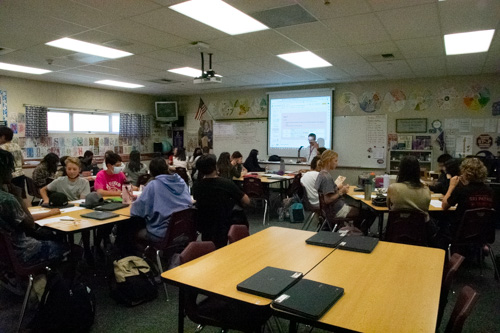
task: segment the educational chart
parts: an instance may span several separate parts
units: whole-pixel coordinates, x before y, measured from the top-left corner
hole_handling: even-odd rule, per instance
[[[231,154],[235,151],[240,151],[243,156],[244,161],[252,149],[257,149],[261,157],[264,157],[267,153],[267,121],[263,120],[257,121],[253,120],[241,121],[215,121],[213,129],[214,145],[214,153],[217,157],[223,152],[228,152]]]
[[[374,115],[370,116],[340,116],[334,117],[334,149],[339,155],[339,167],[345,167],[372,168],[382,169],[386,169],[387,149],[387,115]]]

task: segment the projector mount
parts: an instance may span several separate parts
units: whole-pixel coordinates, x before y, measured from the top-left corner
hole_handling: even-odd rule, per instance
[[[204,53],[200,51],[201,57],[201,70],[202,74],[201,76],[194,79],[194,83],[196,84],[203,83],[221,83],[221,79],[220,77],[216,77],[216,73],[215,72],[212,68],[212,53],[208,53],[209,57],[209,68],[206,72],[204,66]]]

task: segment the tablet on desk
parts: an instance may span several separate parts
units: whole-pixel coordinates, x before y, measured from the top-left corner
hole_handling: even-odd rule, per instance
[[[95,211],[93,212],[92,212],[80,215],[81,217],[99,220],[104,220],[112,218],[119,216],[118,214],[110,212],[104,211]]]

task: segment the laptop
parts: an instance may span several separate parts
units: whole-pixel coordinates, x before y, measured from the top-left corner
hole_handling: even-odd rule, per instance
[[[106,203],[93,208],[95,209],[93,210],[104,211],[112,211],[120,209],[129,206],[129,204],[125,204],[118,202],[114,202],[110,203]]]
[[[380,239],[371,237],[363,236],[348,236],[344,238],[340,242],[337,247],[339,249],[358,252],[367,253],[371,253],[378,243]]]
[[[273,300],[272,305],[273,308],[281,310],[302,316],[306,318],[316,320],[320,318],[326,311],[330,309],[337,300],[341,298],[344,293],[344,289],[339,287],[334,286],[306,279],[301,279],[301,280],[277,298]]]
[[[320,231],[314,235],[306,240],[306,243],[312,245],[335,248],[341,241],[345,236],[335,232],[324,231]]]
[[[237,285],[237,290],[256,295],[272,299],[276,298],[279,295],[302,278],[303,273],[267,266],[247,279]]]
[[[99,220],[104,220],[112,218],[119,216],[118,214],[110,212],[104,211],[95,211],[93,212],[92,212],[80,215],[81,217]]]

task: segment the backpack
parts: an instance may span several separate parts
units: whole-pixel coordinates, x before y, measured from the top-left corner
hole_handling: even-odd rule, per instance
[[[157,286],[154,279],[154,275],[148,263],[142,258],[134,256],[130,256],[114,261],[114,275],[116,283],[111,290],[111,297],[118,302],[130,307],[155,299],[158,295]]]
[[[289,212],[290,220],[291,223],[296,223],[303,222],[305,218],[304,213],[304,211],[302,203],[298,202],[292,204],[289,208]]]
[[[95,316],[95,295],[91,289],[77,279],[76,275],[73,275],[72,279],[66,279],[60,272],[50,270],[47,274],[47,283],[36,314],[30,326],[35,332],[88,332],[93,324]]]

